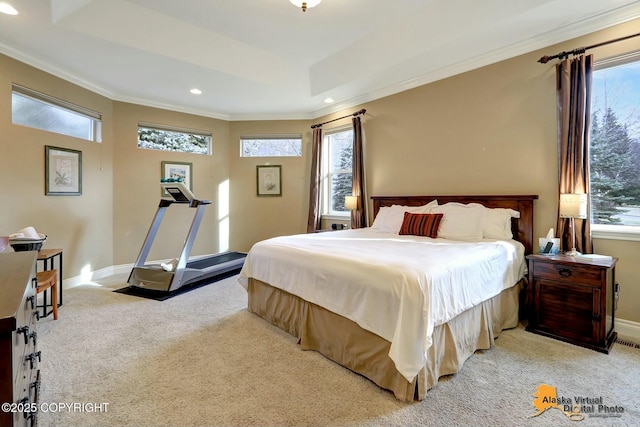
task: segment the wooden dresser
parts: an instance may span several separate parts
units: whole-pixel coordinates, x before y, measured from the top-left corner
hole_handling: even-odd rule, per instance
[[[37,319],[35,283],[36,251],[0,253],[0,403],[3,407],[0,411],[0,426],[37,426],[37,410],[40,379],[38,364],[40,360],[40,353],[37,349],[36,323]]]
[[[529,255],[529,313],[527,330],[602,352],[608,353],[617,336],[615,329],[615,312],[619,290],[615,278],[615,266],[618,258],[591,260],[563,255]]]

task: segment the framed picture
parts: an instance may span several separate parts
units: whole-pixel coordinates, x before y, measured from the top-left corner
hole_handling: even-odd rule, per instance
[[[183,183],[189,188],[189,190],[193,191],[192,180],[192,163],[181,162],[177,162],[161,161],[161,178],[164,179],[172,178],[175,179],[181,178]],[[170,196],[163,188],[162,190],[163,196]]]
[[[257,165],[257,196],[282,196],[281,186],[282,182],[281,173],[281,165]]]
[[[45,145],[45,195],[82,195],[82,152],[75,150]]]

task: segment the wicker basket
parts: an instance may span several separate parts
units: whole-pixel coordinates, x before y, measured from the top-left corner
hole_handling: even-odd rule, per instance
[[[43,244],[47,237],[46,235],[40,234],[41,239],[29,239],[23,238],[9,239],[9,243],[13,250],[17,252],[22,251],[40,251]]]
[[[18,252],[19,251],[40,251],[41,248],[43,244],[43,241],[36,241],[38,242],[22,243],[12,243],[10,244],[14,251]]]

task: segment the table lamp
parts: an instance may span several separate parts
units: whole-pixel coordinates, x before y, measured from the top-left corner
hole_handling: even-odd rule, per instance
[[[352,211],[357,209],[358,202],[357,197],[358,196],[345,196],[345,208]]]
[[[570,218],[571,222],[572,249],[566,253],[566,255],[575,256],[581,254],[576,250],[575,229],[575,218],[583,219],[587,219],[587,194],[566,193],[560,195],[559,206],[559,214],[560,218]]]

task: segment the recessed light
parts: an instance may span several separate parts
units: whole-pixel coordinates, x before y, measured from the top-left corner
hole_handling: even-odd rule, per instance
[[[199,95],[202,94],[202,91],[196,88],[194,88],[189,91],[193,94]]]
[[[330,104],[334,102],[334,99],[333,99],[329,97],[325,99],[324,98],[324,102],[328,104]]]
[[[18,15],[18,11],[12,6],[9,4],[4,2],[0,2],[0,13],[3,13],[9,15]]]

